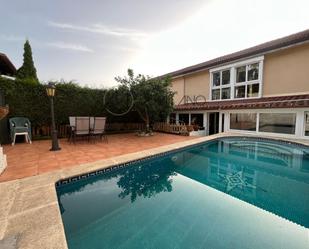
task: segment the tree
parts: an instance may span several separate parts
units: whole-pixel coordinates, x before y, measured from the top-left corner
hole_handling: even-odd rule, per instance
[[[23,64],[17,71],[17,78],[24,80],[30,81],[34,83],[39,83],[39,81],[37,77],[36,69],[34,65],[32,54],[32,52],[30,44],[28,40],[27,39],[24,45]]]
[[[134,73],[132,69],[128,69],[128,77],[116,77],[115,80],[120,83],[128,87],[133,95],[134,101],[134,110],[136,110],[146,125],[146,131],[149,132],[150,128],[150,124],[159,121],[165,120],[168,115],[172,112],[173,108],[173,100],[174,92],[171,91],[171,78],[150,78],[149,76],[141,75],[134,76]]]
[[[171,192],[173,188],[172,187],[173,180],[172,177],[177,175],[175,171],[177,166],[170,160],[163,160],[165,161],[155,163],[145,163],[126,168],[128,170],[122,170],[117,176],[118,179],[117,184],[122,190],[118,196],[121,198],[124,198],[129,195],[132,203],[139,197],[150,198],[161,192]]]

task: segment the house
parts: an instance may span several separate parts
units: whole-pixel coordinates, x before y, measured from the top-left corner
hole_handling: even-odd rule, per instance
[[[0,76],[9,77],[14,77],[16,74],[16,69],[15,67],[9,59],[5,54],[0,52]]]
[[[162,76],[172,76],[172,90],[176,92],[174,99],[174,111],[169,118],[169,122],[176,123],[194,124],[204,128],[204,134],[208,135],[226,131],[235,131],[245,134],[249,133],[290,137],[309,138],[309,29],[304,31],[271,41],[230,54],[172,72]]]

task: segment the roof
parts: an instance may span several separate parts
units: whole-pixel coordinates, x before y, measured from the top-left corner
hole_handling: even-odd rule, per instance
[[[304,94],[302,95],[279,96],[273,97],[266,97],[255,99],[230,100],[222,101],[211,101],[192,103],[177,105],[173,109],[177,111],[192,110],[219,110],[242,109],[257,109],[264,108],[262,109],[275,108],[296,108],[309,107],[309,94]]]
[[[260,54],[264,54],[270,52],[274,50],[280,49],[291,46],[306,42],[309,42],[309,29],[277,39],[255,46],[233,53],[226,55],[198,64],[191,66],[175,71],[165,74],[159,77],[171,76],[169,77],[175,77],[191,73],[198,71],[203,70],[216,66],[226,63],[252,56],[255,56]]]
[[[14,76],[16,73],[16,69],[15,67],[9,59],[4,53],[0,53],[0,75],[3,74],[3,75]]]

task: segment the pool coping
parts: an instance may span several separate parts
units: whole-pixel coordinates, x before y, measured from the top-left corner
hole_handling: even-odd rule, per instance
[[[55,171],[44,174],[16,180],[0,183],[0,244],[8,238],[16,237],[16,243],[10,248],[21,248],[25,249],[42,248],[68,249],[59,207],[55,185],[60,181],[67,179],[71,179],[100,170],[104,173],[104,169],[126,164],[137,161],[146,159],[183,149],[183,148],[197,145],[201,143],[224,137],[248,137],[266,139],[282,142],[309,146],[309,140],[291,139],[286,138],[269,136],[247,135],[231,132],[202,137],[191,140],[176,143],[162,146],[138,152],[123,155],[90,163],[81,164],[69,169]]]

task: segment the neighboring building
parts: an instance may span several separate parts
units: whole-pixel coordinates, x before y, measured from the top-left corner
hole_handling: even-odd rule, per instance
[[[226,131],[239,131],[243,133],[254,133],[280,136],[309,138],[309,29],[295,34],[268,42],[234,53],[166,74],[172,77],[172,89],[177,92],[174,98],[175,107],[174,112],[170,117],[170,122],[182,122],[188,124],[194,123],[205,128],[205,135]]]
[[[0,76],[6,77],[10,77],[10,78],[15,76],[16,74],[16,69],[15,67],[6,55],[2,53],[0,53]]]

